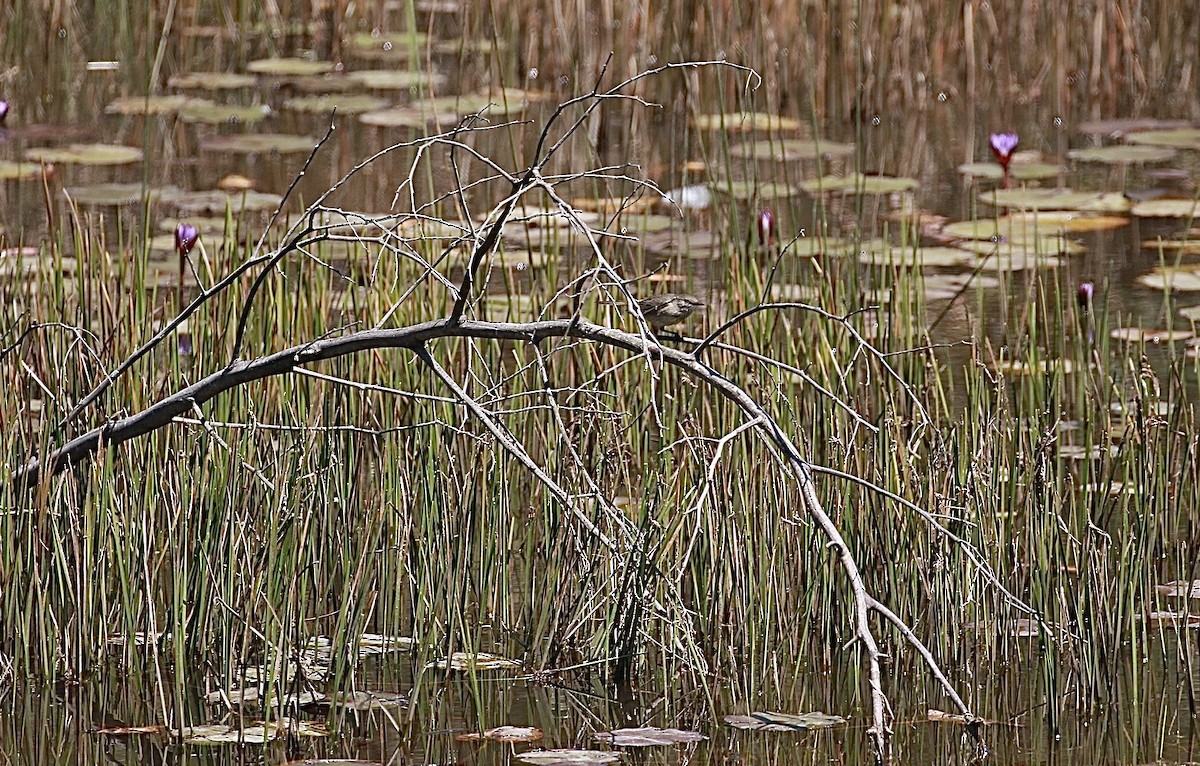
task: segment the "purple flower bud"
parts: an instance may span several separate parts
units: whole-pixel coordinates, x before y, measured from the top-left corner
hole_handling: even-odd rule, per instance
[[[194,226],[182,223],[177,226],[175,233],[175,243],[178,254],[183,257],[189,254],[197,242],[199,235],[198,230]]]
[[[1081,309],[1086,311],[1091,305],[1094,297],[1095,287],[1091,281],[1081,283],[1077,289],[1077,304]]]
[[[776,224],[773,212],[769,208],[765,208],[758,214],[757,221],[757,231],[760,245],[767,246],[773,243],[775,239],[776,229]]]
[[[9,103],[5,100],[0,99],[0,126],[3,125],[8,114],[10,107]]]
[[[1015,133],[997,133],[989,135],[989,142],[991,149],[997,160],[1002,167],[1007,168],[1012,158],[1012,156],[1019,143],[1019,136]]]

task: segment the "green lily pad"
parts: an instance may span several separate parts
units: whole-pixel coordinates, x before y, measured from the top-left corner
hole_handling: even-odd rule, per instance
[[[1153,118],[1115,118],[1082,122],[1076,128],[1082,133],[1092,135],[1099,135],[1117,138],[1136,131],[1167,130],[1190,127],[1190,123],[1184,120],[1164,120]]]
[[[762,112],[732,112],[728,113],[715,113],[695,115],[692,120],[693,126],[700,130],[724,130],[732,132],[771,131],[783,131],[798,130],[806,124],[800,120]]]
[[[257,123],[272,113],[270,107],[264,104],[248,106],[221,104],[205,99],[189,99],[179,110],[179,117],[183,122],[209,124],[239,123],[252,124]]]
[[[947,224],[942,230],[943,234],[957,239],[974,240],[992,240],[1000,238],[1021,242],[1041,239],[1058,234],[1103,231],[1128,225],[1129,219],[1117,216],[1104,216],[1071,211],[1036,211],[1023,213],[1013,213],[993,219],[984,218]]]
[[[801,189],[795,186],[777,182],[731,181],[729,182],[714,182],[711,188],[714,193],[725,195],[739,201],[778,199],[799,196]]]
[[[332,697],[331,702],[335,705],[358,711],[365,711],[404,707],[408,706],[408,699],[404,695],[392,692],[372,691],[356,691],[337,694]]]
[[[220,190],[193,192],[175,192],[162,195],[161,202],[173,206],[186,213],[193,213],[198,215],[223,213],[228,209],[234,212],[275,210],[283,200],[279,194],[253,191],[230,193]]]
[[[462,671],[473,670],[477,671],[484,670],[511,669],[521,668],[522,664],[519,660],[508,659],[497,655],[486,653],[473,654],[462,652],[454,652],[449,659],[441,660],[430,664],[434,667]]]
[[[945,268],[961,267],[976,262],[976,254],[959,248],[935,246],[914,248],[909,247],[888,246],[880,249],[863,249],[859,254],[859,262],[872,265]]]
[[[1178,252],[1184,254],[1200,254],[1200,239],[1156,239],[1154,240],[1145,240],[1141,242],[1141,247],[1145,249],[1159,251],[1169,251]]]
[[[336,66],[333,62],[312,60],[296,58],[267,58],[249,62],[246,68],[248,72],[255,74],[280,77],[321,75],[329,73],[335,70]]]
[[[64,194],[76,204],[86,206],[119,206],[139,204],[148,196],[152,201],[158,199],[164,191],[179,191],[173,187],[163,188],[148,188],[140,183],[108,183],[94,185],[73,187],[64,190]]]
[[[755,712],[748,715],[726,715],[723,720],[733,728],[760,731],[805,731],[813,729],[827,728],[845,723],[845,719],[839,716],[826,714],[818,711],[800,715],[770,712]]]
[[[884,250],[890,246],[886,240],[878,239],[857,240],[849,237],[819,237],[814,236],[800,238],[789,244],[787,254],[802,257],[841,257],[858,255],[862,252],[876,252]]]
[[[251,154],[256,153],[285,153],[310,152],[318,142],[316,138],[286,134],[238,134],[240,135],[218,136],[202,141],[200,145],[201,150],[207,151]]]
[[[374,90],[407,90],[421,86],[437,86],[443,83],[445,78],[442,74],[422,71],[398,70],[363,70],[347,73],[346,78],[363,87]]]
[[[324,737],[330,735],[326,726],[315,722],[284,719],[267,722],[259,722],[241,728],[224,724],[211,724],[182,728],[171,733],[187,744],[198,745],[250,744],[265,744],[289,733],[300,736],[315,737]]]
[[[407,58],[413,51],[420,51],[429,44],[429,36],[422,32],[408,32],[404,31],[390,32],[371,31],[352,34],[348,40],[348,44],[355,54],[365,59],[396,59]]]
[[[1135,216],[1140,217],[1189,218],[1200,216],[1200,201],[1193,199],[1155,199],[1138,203],[1132,207],[1131,213]]]
[[[1126,141],[1133,144],[1190,149],[1200,149],[1200,128],[1189,127],[1166,130],[1156,130],[1132,132],[1125,136]]]
[[[1072,150],[1068,152],[1068,158],[1083,162],[1094,162],[1108,164],[1122,164],[1164,162],[1172,159],[1178,154],[1175,150],[1167,147],[1134,145],[1114,145]]]
[[[172,76],[168,81],[169,87],[184,90],[232,90],[248,88],[255,86],[256,82],[255,78],[246,74],[223,72],[190,72]]]
[[[1130,327],[1122,327],[1109,330],[1109,337],[1120,342],[1129,343],[1139,343],[1160,344],[1186,340],[1195,336],[1191,330],[1176,330]]]
[[[1200,271],[1194,267],[1184,268],[1160,267],[1138,277],[1136,282],[1149,288],[1171,292],[1200,292]]]
[[[35,148],[25,151],[25,158],[33,162],[93,165],[122,165],[140,161],[143,156],[143,151],[135,147],[109,144],[72,144],[64,148]]]
[[[159,115],[172,113],[176,111],[186,103],[187,97],[179,95],[160,95],[156,96],[135,96],[118,98],[108,104],[105,108],[105,112],[110,114],[131,115]]]
[[[444,112],[437,114],[432,114],[406,106],[364,113],[358,116],[358,120],[363,124],[374,127],[391,128],[404,128],[423,129],[432,123],[454,125],[460,120],[458,112]]]
[[[1086,192],[1067,189],[998,189],[979,194],[979,200],[986,204],[998,207],[1012,207],[1033,210],[1057,210],[1103,212],[1127,212],[1131,206],[1131,201],[1119,192]]]
[[[1041,180],[1057,177],[1065,172],[1065,168],[1055,163],[1035,162],[1013,162],[1010,166],[1010,177],[1020,181]],[[1003,178],[1003,169],[999,164],[991,162],[973,162],[959,165],[957,169],[961,174],[981,178],[999,180]]]
[[[593,737],[596,741],[619,747],[632,747],[663,746],[698,742],[708,738],[697,732],[680,730],[671,728],[641,727],[639,728],[627,728],[595,733]]]
[[[330,74],[289,77],[287,81],[289,89],[302,93],[318,95],[326,95],[348,93],[359,88],[358,84],[348,79],[344,74],[337,73]]]
[[[528,102],[523,91],[515,90],[491,94],[466,94],[425,99],[413,102],[410,108],[429,114],[454,114],[458,117],[482,112],[489,117],[502,117],[519,115],[526,107]]]
[[[836,142],[828,140],[792,139],[770,140],[748,141],[730,149],[729,154],[733,158],[784,161],[788,162],[840,158],[852,155],[856,149],[854,144]]]
[[[388,102],[382,99],[366,95],[317,95],[292,98],[284,102],[283,107],[290,110],[309,113],[326,114],[336,111],[337,115],[354,115],[381,109],[387,106]]]
[[[39,179],[41,176],[42,168],[40,164],[28,162],[13,162],[5,160],[0,160],[0,181],[26,181]]]
[[[803,182],[799,187],[808,193],[819,193],[841,192],[859,195],[889,194],[907,192],[919,188],[919,181],[913,178],[870,175],[853,173],[843,176],[828,176]]]
[[[512,755],[512,759],[536,766],[600,766],[620,761],[620,754],[610,751],[571,749],[551,749],[519,753]]]

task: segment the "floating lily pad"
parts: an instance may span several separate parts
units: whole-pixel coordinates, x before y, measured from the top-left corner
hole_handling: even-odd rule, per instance
[[[296,58],[267,58],[249,62],[246,67],[247,71],[255,74],[280,77],[301,76],[309,76],[329,73],[335,70],[336,66],[333,62],[312,60]]]
[[[1156,130],[1132,132],[1125,136],[1126,141],[1133,144],[1169,147],[1188,149],[1200,149],[1200,128],[1191,127],[1185,128],[1184,127],[1166,130]]]
[[[670,728],[642,727],[640,728],[627,728],[595,733],[593,737],[596,741],[619,747],[638,747],[671,745],[698,742],[708,738],[697,732],[687,731]]]
[[[401,694],[391,692],[371,691],[356,691],[336,694],[331,697],[331,702],[335,705],[358,711],[368,711],[404,707],[408,706],[408,698]]]
[[[1189,127],[1190,123],[1184,120],[1163,120],[1152,118],[1116,118],[1083,122],[1076,128],[1082,133],[1093,135],[1102,135],[1118,138],[1134,131],[1167,130]]]
[[[1130,219],[1117,216],[1103,216],[1071,211],[1041,211],[1039,212],[1014,213],[993,219],[982,218],[948,224],[942,229],[942,233],[955,239],[1023,242],[1049,241],[1055,237],[1066,240],[1062,234],[1109,230],[1127,225]]]
[[[729,152],[730,156],[739,159],[753,159],[792,162],[840,158],[852,155],[855,150],[855,145],[827,140],[794,139],[749,141],[731,148]]]
[[[800,195],[800,188],[788,184],[776,182],[731,181],[729,182],[716,182],[712,184],[713,192],[731,197],[736,200],[742,201],[776,199],[792,197]]]
[[[812,729],[826,728],[845,723],[845,719],[839,716],[826,714],[818,711],[799,715],[771,712],[755,712],[748,715],[725,715],[723,721],[736,728],[761,731],[804,731]]]
[[[927,709],[927,720],[936,723],[948,723],[962,725],[980,725],[993,723],[976,716],[969,716],[961,714],[953,714],[935,709]]]
[[[1200,580],[1191,581],[1178,580],[1174,581],[1170,581],[1162,585],[1156,586],[1156,591],[1164,596],[1173,597],[1183,597],[1191,599],[1200,599]]]
[[[940,267],[951,268],[972,264],[976,259],[976,254],[959,248],[951,247],[908,247],[888,246],[881,248],[862,249],[859,254],[859,261],[866,264],[890,266],[927,267]]]
[[[783,131],[798,130],[806,124],[798,119],[760,112],[732,112],[730,113],[715,113],[695,115],[691,121],[698,130],[724,130],[734,132],[769,131]]]
[[[1068,189],[1000,189],[982,193],[978,196],[981,202],[998,207],[1013,207],[1031,210],[1066,210],[1100,212],[1127,212],[1131,206],[1130,200],[1120,193],[1085,192]]]
[[[520,661],[506,658],[497,655],[486,653],[473,654],[462,652],[454,652],[448,660],[441,660],[431,663],[433,667],[463,671],[474,670],[476,671],[519,668],[523,665]]]
[[[351,35],[348,40],[349,47],[359,56],[369,59],[395,59],[408,57],[412,52],[421,50],[429,43],[429,36],[421,32],[387,32],[371,31]]]
[[[118,98],[108,104],[105,108],[105,112],[110,114],[133,115],[155,115],[168,114],[176,111],[186,103],[187,97],[179,95],[160,95],[156,96],[135,96]]]
[[[434,72],[403,70],[361,70],[349,73],[345,76],[351,81],[366,88],[374,90],[407,90],[420,86],[437,86],[443,83],[445,79],[443,75]]]
[[[25,151],[25,158],[31,162],[94,165],[120,165],[141,161],[144,152],[135,147],[110,144],[72,144],[64,148],[35,148]]]
[[[454,114],[458,117],[481,113],[489,117],[501,117],[519,115],[528,104],[524,91],[514,90],[507,90],[502,92],[487,94],[465,94],[425,99],[413,102],[411,108],[427,114]]]
[[[416,645],[416,639],[405,636],[392,636],[369,633],[363,633],[358,642],[358,650],[359,658],[369,656],[392,652],[412,650]]]
[[[1182,254],[1200,254],[1200,239],[1156,239],[1154,240],[1145,240],[1141,242],[1141,247],[1145,249],[1160,251],[1169,251],[1178,252]]]
[[[924,276],[923,284],[926,301],[952,300],[967,290],[994,290],[1000,286],[1000,281],[997,277],[983,274],[936,274]]]
[[[423,129],[432,123],[441,124],[456,124],[460,118],[458,112],[444,112],[437,114],[431,114],[421,110],[406,106],[364,113],[358,116],[359,122],[373,127],[406,128]]]
[[[230,90],[247,88],[255,86],[256,82],[255,78],[246,74],[223,72],[191,72],[172,76],[168,82],[169,87],[185,90]]]
[[[1174,149],[1156,146],[1124,145],[1116,145],[1072,150],[1068,152],[1068,157],[1077,161],[1110,164],[1150,163],[1167,161],[1173,159],[1177,153]]]
[[[1127,327],[1128,328],[1117,328],[1110,330],[1109,337],[1115,340],[1127,343],[1145,343],[1158,344],[1189,339],[1195,335],[1191,330],[1176,330],[1154,329]]]
[[[179,118],[185,122],[207,124],[241,123],[252,124],[259,122],[272,113],[270,107],[264,104],[260,105],[244,106],[221,104],[205,99],[190,99],[178,110]]]
[[[540,740],[544,737],[544,733],[541,729],[534,727],[500,726],[481,732],[466,732],[455,736],[460,741],[478,741],[484,739],[507,743],[526,743]]]
[[[321,95],[292,98],[284,102],[283,107],[290,110],[309,113],[326,114],[336,111],[338,115],[354,115],[381,109],[387,106],[388,102],[379,98],[361,95]]]
[[[1187,218],[1200,217],[1200,201],[1193,199],[1155,199],[1137,203],[1132,208],[1131,213],[1138,217]]]
[[[258,722],[240,729],[226,724],[211,724],[182,728],[171,733],[186,743],[196,745],[253,744],[265,744],[289,733],[300,736],[315,737],[327,737],[329,732],[325,725],[312,722],[281,719],[277,721],[265,722]]]
[[[996,371],[1016,375],[1047,374],[1057,372],[1070,373],[1074,371],[1074,362],[1070,359],[1041,359],[1035,364],[1020,360],[1001,360],[996,363]]]
[[[249,133],[236,135],[218,136],[202,141],[199,148],[206,151],[253,154],[254,153],[285,153],[310,152],[319,141],[311,137],[286,134]]]
[[[1166,267],[1155,269],[1137,278],[1138,283],[1154,289],[1176,292],[1200,292],[1200,271],[1194,268],[1177,268]]]
[[[1179,314],[1190,321],[1196,322],[1200,322],[1200,306],[1193,306],[1189,307],[1179,309]]]
[[[843,192],[857,195],[889,194],[913,191],[921,185],[915,178],[868,175],[853,173],[845,176],[830,176],[802,182],[799,187],[806,192],[817,193]]]
[[[291,77],[287,79],[288,88],[298,92],[319,95],[327,95],[348,93],[360,87],[357,83],[353,82],[340,72],[327,74]]]
[[[263,211],[276,209],[282,201],[281,195],[254,191],[230,193],[220,190],[192,192],[175,192],[162,195],[161,202],[175,207],[182,211],[199,215],[224,213],[227,209],[235,212],[248,211]]]
[[[1010,177],[1019,181],[1042,180],[1057,177],[1066,171],[1061,165],[1043,162],[1014,162],[1010,166]],[[1004,175],[1003,169],[999,164],[990,162],[973,162],[959,165],[957,169],[961,174],[974,177],[998,180],[1002,179]]]
[[[856,256],[865,251],[877,252],[887,249],[890,245],[886,240],[878,238],[860,240],[850,237],[819,237],[813,236],[800,238],[788,245],[787,254],[803,257],[835,257]]]
[[[165,727],[161,725],[146,725],[142,726],[121,726],[107,727],[89,730],[90,734],[103,736],[120,736],[118,737],[158,734],[164,731]]]
[[[35,180],[41,177],[42,169],[42,165],[29,162],[13,162],[5,160],[0,160],[0,181],[24,181]]]
[[[87,206],[118,206],[140,204],[147,197],[155,201],[164,191],[178,192],[174,187],[162,188],[146,187],[139,183],[111,183],[73,187],[64,190],[64,194],[76,204]]]
[[[1158,627],[1177,628],[1200,628],[1200,613],[1190,611],[1186,612],[1170,611],[1152,611],[1145,615],[1145,621],[1150,625]]]
[[[621,758],[618,753],[610,751],[569,749],[551,749],[513,754],[512,759],[537,766],[599,766],[616,762]]]

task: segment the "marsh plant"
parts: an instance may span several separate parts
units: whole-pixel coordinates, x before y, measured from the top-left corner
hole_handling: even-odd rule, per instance
[[[1023,298],[1006,337],[950,345],[931,341],[923,283],[901,264],[904,242],[872,271],[848,259],[802,259],[769,210],[728,209],[720,280],[675,287],[638,241],[636,203],[667,196],[632,164],[562,168],[601,111],[651,108],[635,92],[646,79],[736,75],[742,92],[759,84],[754,72],[722,61],[658,67],[560,103],[508,165],[479,147],[517,124],[473,115],[447,130],[394,144],[358,163],[294,218],[284,214],[295,187],[256,237],[204,235],[186,221],[176,227],[177,282],[146,282],[147,242],[137,239],[119,259],[99,231],[80,226],[46,244],[29,274],[3,284],[18,319],[4,329],[3,453],[9,471],[0,518],[0,675],[5,683],[79,679],[115,667],[143,671],[166,725],[184,727],[190,690],[206,685],[231,709],[254,697],[278,715],[297,712],[301,694],[343,694],[369,647],[412,652],[411,711],[448,672],[507,668],[546,682],[633,687],[655,683],[750,710],[766,689],[778,699],[783,677],[836,672],[851,678],[838,712],[862,720],[876,759],[887,760],[896,719],[888,691],[915,677],[951,726],[983,740],[984,719],[1010,715],[987,684],[1007,664],[1034,665],[1050,719],[1065,705],[1099,706],[1121,682],[1117,655],[1194,660],[1187,609],[1152,609],[1166,583],[1196,579],[1196,424],[1181,366],[1161,380],[1149,363],[1114,362],[1098,287],[1077,304],[1071,284],[1005,274],[1001,289]],[[406,157],[387,211],[355,212],[339,200],[369,167]],[[647,298],[689,289],[709,311],[662,323]],[[968,279],[936,322],[976,298]],[[810,288],[811,300],[776,298],[778,286]],[[991,143],[1006,172],[1016,139]],[[574,244],[560,252],[528,245],[533,236]],[[885,304],[868,300],[873,280],[891,289]],[[332,127],[300,169],[330,150]]]

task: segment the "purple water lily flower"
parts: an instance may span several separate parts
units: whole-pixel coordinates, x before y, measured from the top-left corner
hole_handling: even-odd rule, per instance
[[[989,136],[989,141],[990,147],[997,160],[1002,167],[1006,169],[1011,161],[1013,155],[1019,143],[1019,136],[1015,133],[996,133]]]
[[[1078,286],[1077,291],[1077,304],[1085,313],[1090,307],[1094,298],[1095,287],[1093,283],[1089,281],[1085,281]]]
[[[9,111],[10,107],[9,103],[5,100],[0,99],[0,126],[3,126],[4,123]]]
[[[198,240],[199,233],[196,227],[188,224],[181,223],[177,227],[175,233],[175,241],[177,252],[181,258],[189,254]]]
[[[774,214],[769,208],[765,208],[758,214],[757,221],[757,231],[760,245],[766,247],[773,243],[775,239],[776,229],[776,223]]]

